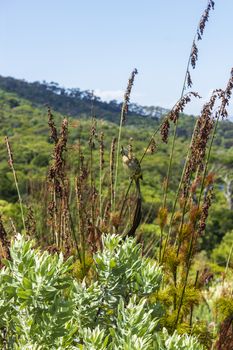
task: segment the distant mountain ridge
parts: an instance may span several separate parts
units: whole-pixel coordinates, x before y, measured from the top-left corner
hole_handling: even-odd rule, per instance
[[[122,103],[119,103],[115,100],[109,102],[105,102],[93,94],[91,90],[82,91],[78,88],[65,89],[54,82],[47,83],[46,81],[41,82],[35,81],[37,82],[30,83],[24,80],[0,76],[0,89],[1,89],[7,92],[15,93],[20,97],[29,100],[36,105],[50,105],[55,110],[61,113],[76,117],[85,115],[86,116],[91,115],[93,111],[97,118],[103,118],[114,122],[119,119],[119,114],[121,110]],[[148,117],[154,119],[159,119],[164,114],[165,114],[170,110],[157,106],[142,106],[135,104],[130,104],[129,112],[129,116]]]

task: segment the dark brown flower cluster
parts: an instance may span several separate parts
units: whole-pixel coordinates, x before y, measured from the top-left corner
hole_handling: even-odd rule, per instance
[[[85,164],[85,160],[84,155],[82,151],[80,144],[79,146],[79,178],[82,182],[88,178],[89,172],[89,171],[86,165]]]
[[[95,138],[97,137],[96,128],[96,119],[94,118],[93,117],[92,121],[90,133],[89,142],[89,146],[91,149],[95,149]]]
[[[50,195],[50,200],[48,204],[48,224],[52,226],[53,233],[57,233],[62,236],[58,237],[60,242],[61,237],[65,238],[64,234],[67,234],[68,220],[67,222],[68,214],[68,183],[66,178],[65,169],[65,164],[64,153],[66,150],[68,134],[68,122],[66,118],[62,121],[61,131],[59,137],[53,138],[55,142],[52,159],[53,157],[52,163],[49,169],[48,176],[48,188]]]
[[[56,127],[54,121],[53,115],[51,111],[51,109],[52,108],[48,107],[48,123],[50,130],[50,137],[56,144],[58,140],[58,135]]]
[[[31,206],[29,206],[27,210],[27,215],[25,221],[25,225],[27,234],[33,237],[36,235],[36,223],[34,214],[33,210]]]
[[[208,217],[210,207],[212,203],[213,195],[213,186],[209,186],[209,188],[207,188],[204,195],[204,199],[201,210],[201,214],[200,218],[198,231],[198,235],[201,236],[205,230],[206,226],[206,222]]]
[[[191,51],[191,64],[193,69],[195,69],[197,60],[198,60],[198,49],[196,44],[194,40],[193,43]]]
[[[162,123],[160,131],[161,137],[163,142],[166,143],[168,142],[168,138],[169,132],[170,127],[169,118],[165,118],[164,122]]]
[[[137,69],[134,69],[131,74],[130,79],[129,77],[127,88],[124,97],[124,99],[122,107],[122,124],[124,124],[126,120],[126,116],[128,112],[128,107],[129,107],[131,91],[133,86],[136,74],[138,74],[138,73]]]
[[[66,149],[68,133],[68,123],[67,119],[64,119],[62,124],[61,131],[60,135],[55,144],[53,154],[53,161],[49,169],[48,176],[48,187],[51,194],[51,199],[48,205],[48,212],[50,217],[49,222],[52,222],[54,213],[57,210],[55,197],[62,198],[64,194],[65,181],[65,171],[64,167],[65,163],[64,159],[63,154]]]
[[[180,99],[175,105],[172,109],[170,113],[169,114],[169,119],[175,123],[176,123],[178,119],[181,112],[183,112],[183,111],[185,107],[191,100],[191,98],[192,96],[200,98],[200,96],[195,92],[189,92]]]
[[[200,116],[197,121],[192,141],[191,148],[191,152],[187,164],[183,181],[184,185],[184,195],[186,195],[189,187],[191,176],[198,168],[199,172],[203,170],[204,158],[205,158],[207,143],[214,125],[214,119],[212,115],[213,109],[217,98],[221,94],[221,90],[215,90],[212,95],[209,102],[205,104],[203,108]]]
[[[209,0],[209,1],[205,10],[203,14],[199,23],[198,31],[197,32],[198,36],[198,40],[201,40],[203,35],[206,24],[209,18],[209,16],[211,9],[214,10],[214,6],[215,4],[213,0]]]
[[[204,33],[204,31],[207,21],[208,21],[211,9],[214,10],[214,5],[215,5],[213,0],[209,0],[206,8],[200,20],[198,27],[197,32],[193,41],[193,44],[191,49],[190,58],[190,62],[193,69],[195,69],[198,58],[198,48],[196,42],[196,38],[197,36],[197,40],[201,40]],[[191,76],[189,70],[187,70],[187,74],[186,78],[187,86],[190,88],[192,85],[192,81]]]
[[[192,96],[200,98],[200,96],[195,92],[189,92],[180,99],[174,106],[168,115],[165,119],[161,126],[160,131],[161,137],[163,142],[166,143],[168,142],[168,138],[170,126],[170,122],[168,121],[172,121],[175,125],[176,124],[179,118],[180,113],[182,113],[185,107],[191,100],[191,98]]]
[[[56,144],[55,145],[53,156],[53,163],[50,168],[49,171],[49,176],[48,176],[50,180],[59,179],[63,179],[64,171],[64,161],[63,154],[66,149],[68,133],[68,122],[66,118],[65,118],[62,123],[61,132]],[[58,187],[56,191],[57,195],[60,191],[59,186],[59,180],[57,183]]]
[[[230,99],[232,94],[233,84],[233,69],[232,67],[230,78],[228,82],[227,86],[224,92],[222,92],[221,97],[222,100],[219,112],[219,114],[222,118],[223,119],[227,117],[228,115],[227,109],[225,108],[229,105],[229,101]]]
[[[187,71],[187,84],[189,88],[191,88],[193,84],[190,73],[191,72]]]

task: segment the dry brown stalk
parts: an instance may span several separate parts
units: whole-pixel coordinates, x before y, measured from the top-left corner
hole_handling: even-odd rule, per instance
[[[165,119],[162,124],[160,132],[161,136],[163,142],[166,143],[168,142],[169,131],[170,127],[169,119],[168,117],[166,118]]]
[[[219,350],[232,350],[233,348],[233,316],[230,316],[223,321],[220,326],[219,338],[214,348],[214,349]]]
[[[192,96],[196,98],[201,98],[197,92],[188,92],[188,93],[181,97],[178,101],[173,107],[169,114],[169,118],[174,124],[178,121],[180,113],[182,113],[183,112],[185,107],[191,100],[191,98]]]
[[[58,134],[55,123],[54,122],[54,118],[50,107],[48,107],[48,123],[50,130],[50,137],[55,143],[55,145],[58,141]]]
[[[36,237],[36,223],[33,210],[31,206],[28,206],[27,211],[27,215],[25,221],[26,230],[27,234],[31,236],[32,237]]]
[[[213,109],[217,98],[221,95],[222,91],[221,90],[217,90],[213,92],[213,93],[208,103],[205,104],[203,108],[200,116],[197,121],[193,134],[192,142],[190,148],[190,154],[187,162],[185,166],[185,171],[183,179],[182,178],[183,184],[183,194],[185,198],[188,195],[191,184],[190,180],[193,173],[202,171],[204,166],[204,163],[208,141],[213,130],[215,121],[213,115]]]
[[[105,133],[101,132],[99,138],[99,210],[101,221],[102,219],[102,195],[103,197],[102,190],[103,175],[104,163],[104,134]]]
[[[124,126],[126,119],[126,114],[127,116],[130,100],[131,91],[133,86],[136,74],[138,74],[138,73],[137,69],[134,69],[131,74],[130,79],[129,77],[128,83],[124,97],[124,99],[122,107],[122,123]]]
[[[209,0],[207,4],[207,6],[203,14],[199,23],[198,31],[198,39],[201,40],[203,35],[206,24],[209,18],[209,16],[211,9],[214,10],[214,8],[215,4],[213,0]]]
[[[54,237],[59,248],[64,244],[67,239],[70,224],[69,221],[69,209],[68,200],[69,196],[68,183],[68,179],[66,178],[65,163],[65,159],[64,154],[67,148],[68,134],[68,120],[65,118],[62,123],[61,127],[61,131],[59,136],[55,142],[52,158],[52,163],[49,169],[47,181],[48,183],[48,187],[51,199],[48,205],[49,222],[48,222],[52,229]]]

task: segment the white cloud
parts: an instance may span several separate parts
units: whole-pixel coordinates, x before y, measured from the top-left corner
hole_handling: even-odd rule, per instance
[[[124,90],[105,90],[95,89],[94,92],[94,94],[102,99],[103,101],[107,101],[108,102],[112,100],[116,100],[119,102],[123,101],[125,92]],[[131,97],[131,101],[134,102],[138,102],[134,100],[140,99],[143,95],[139,93],[132,92]]]
[[[123,100],[124,95],[124,91],[122,90],[104,90],[96,89],[95,91],[94,89],[94,94],[99,97],[103,100],[105,101],[116,100]]]

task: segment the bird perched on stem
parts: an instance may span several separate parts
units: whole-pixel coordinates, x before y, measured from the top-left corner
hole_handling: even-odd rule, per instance
[[[140,183],[140,179],[142,180],[143,178],[140,163],[136,157],[133,154],[131,149],[127,149],[123,147],[121,147],[121,152],[123,165],[125,169],[129,172],[130,178],[135,181],[135,183],[137,191],[137,198],[136,207],[134,215],[133,222],[131,229],[127,232],[126,236],[133,236],[136,230],[140,223],[141,219],[141,206],[142,200],[141,196]]]
[[[143,178],[140,163],[136,157],[133,154],[131,149],[127,149],[122,146],[121,149],[122,160],[124,168],[128,171],[131,179],[135,181],[138,190],[140,195],[140,184],[139,180],[141,179],[142,180]]]

